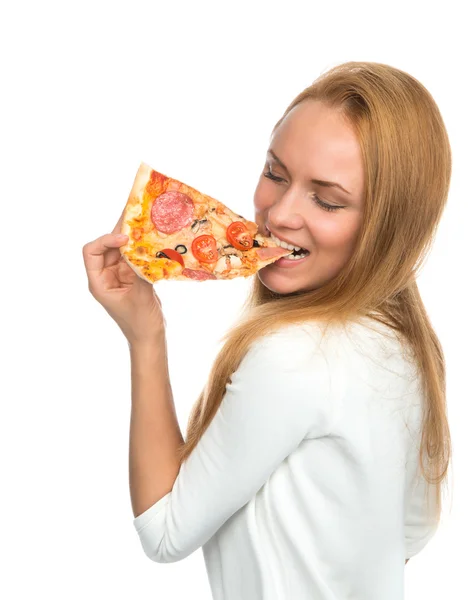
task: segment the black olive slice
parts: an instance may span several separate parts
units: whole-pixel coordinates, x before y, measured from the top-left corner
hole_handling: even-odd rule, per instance
[[[187,249],[186,246],[181,244],[182,245],[177,245],[175,249],[177,251],[181,254],[183,254],[187,253]]]

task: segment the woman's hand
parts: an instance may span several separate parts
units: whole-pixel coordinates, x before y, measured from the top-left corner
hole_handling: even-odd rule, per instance
[[[154,290],[152,284],[140,278],[125,261],[120,252],[119,248],[127,242],[128,236],[122,238],[118,237],[123,220],[124,210],[112,233],[103,235],[95,240],[87,243],[83,248],[83,256],[89,284],[89,290],[93,296],[116,322],[126,337],[130,346],[148,342],[154,342],[164,336],[166,323],[161,308],[161,302]]]

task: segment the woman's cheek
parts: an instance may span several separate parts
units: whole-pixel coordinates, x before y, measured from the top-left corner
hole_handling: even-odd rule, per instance
[[[317,231],[317,237],[322,240],[322,245],[331,249],[332,250],[340,250],[345,252],[353,242],[354,237],[354,233],[353,229],[348,222],[340,221],[334,221],[331,219],[324,219],[323,221],[315,224]]]
[[[254,195],[254,203],[256,210],[261,211],[273,204],[275,200],[271,190],[269,190],[269,186],[265,185],[264,181],[260,180],[256,188]]]
[[[338,229],[337,224],[333,223],[331,219],[327,219],[318,211],[314,211],[314,217],[309,219],[309,229],[313,236],[321,245],[326,247],[335,246],[340,235],[340,231]]]

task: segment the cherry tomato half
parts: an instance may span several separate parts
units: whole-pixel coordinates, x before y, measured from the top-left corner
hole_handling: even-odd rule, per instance
[[[169,259],[179,262],[182,266],[183,267],[185,266],[183,258],[181,254],[175,250],[168,248],[162,250],[160,251],[167,255]]]
[[[253,246],[253,239],[248,230],[245,224],[241,222],[232,222],[228,227],[226,233],[227,239],[236,249],[243,250],[250,250]]]
[[[191,249],[195,258],[201,262],[209,263],[213,263],[217,262],[218,258],[217,246],[215,238],[211,235],[206,234],[195,237],[192,243]]]

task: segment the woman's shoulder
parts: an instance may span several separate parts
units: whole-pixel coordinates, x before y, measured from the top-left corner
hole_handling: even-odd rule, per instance
[[[315,362],[316,366],[322,362],[326,365],[331,356],[337,357],[336,347],[340,345],[339,339],[341,334],[339,328],[335,325],[326,327],[325,323],[316,321],[303,321],[295,323],[284,324],[266,333],[256,340],[251,349],[258,356],[262,355],[267,359],[278,358],[284,365],[289,364],[299,370],[302,365],[306,367],[311,366],[311,361]]]
[[[282,338],[301,339],[311,339],[322,340],[327,338],[336,340],[342,338],[371,339],[384,338],[392,342],[397,342],[399,341],[395,331],[389,326],[370,317],[357,317],[356,319],[347,321],[343,323],[337,323],[313,320],[281,325],[263,336],[263,339],[273,340]]]
[[[351,353],[356,353],[374,356],[386,360],[392,356],[405,357],[405,350],[397,333],[389,326],[370,317],[358,317],[340,324],[314,320],[283,325],[264,335],[258,342],[264,347],[283,348],[284,355],[287,351],[298,357],[307,347],[337,360],[341,358],[347,360]]]

